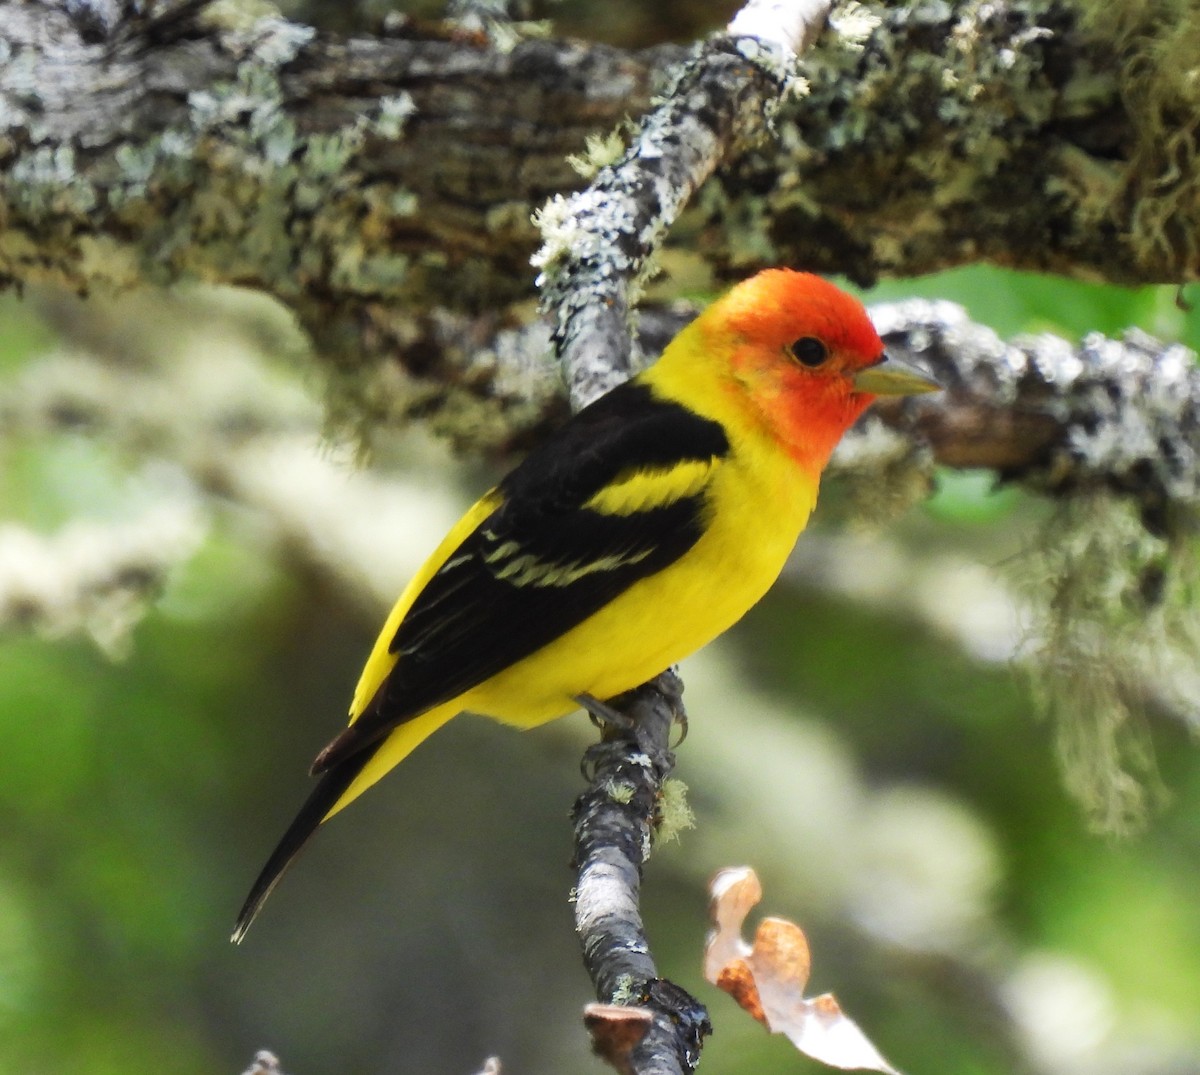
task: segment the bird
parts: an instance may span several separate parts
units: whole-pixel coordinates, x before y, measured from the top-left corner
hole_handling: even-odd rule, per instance
[[[877,397],[914,395],[939,389],[933,378],[889,356],[860,301],[818,275],[781,268],[764,270],[731,288],[677,334],[655,363],[579,411],[465,512],[403,590],[366,661],[349,707],[349,726],[318,753],[310,771],[319,781],[263,867],[238,917],[232,940],[238,944],[285,870],[318,827],[347,806],[452,717],[467,711],[527,729],[634,688],[702,647],[740,619],[773,584],[815,506],[820,476],[841,436]]]

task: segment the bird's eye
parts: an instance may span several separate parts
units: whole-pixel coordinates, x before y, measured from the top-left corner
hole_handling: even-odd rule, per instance
[[[802,364],[810,368],[819,366],[828,358],[828,351],[824,343],[816,337],[806,336],[795,341],[789,349],[793,357]]]

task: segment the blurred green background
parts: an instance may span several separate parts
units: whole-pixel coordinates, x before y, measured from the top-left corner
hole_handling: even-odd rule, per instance
[[[316,838],[237,950],[226,939],[249,884],[305,794],[311,757],[341,727],[350,691],[390,599],[461,508],[498,476],[501,462],[459,461],[415,432],[384,439],[369,469],[322,439],[317,380],[289,315],[265,300],[230,290],[79,300],[42,293],[0,303],[0,1075],[229,1075],[270,1047],[293,1075],[476,1071],[494,1053],[509,1072],[607,1071],[589,1055],[579,1015],[590,994],[571,929],[568,809],[582,787],[578,757],[594,733],[581,716],[524,735],[475,719],[458,719]],[[815,952],[811,994],[831,989],[897,1068],[916,1075],[1197,1075],[1200,1071],[1200,756],[1185,724],[1153,707],[1146,721],[1167,796],[1140,836],[1094,836],[1058,775],[1051,728],[1037,720],[1016,651],[1024,630],[1009,568],[1046,534],[1047,506],[978,474],[942,474],[934,497],[892,525],[863,533],[826,518],[812,526],[784,580],[738,628],[684,668],[691,723],[676,775],[688,785],[697,828],[657,850],[646,872],[645,911],[662,972],[704,999],[716,1024],[704,1071],[821,1071],[700,980],[708,877],[723,865],[754,865],[765,884],[763,911],[800,921]],[[1125,291],[980,267],[876,288],[868,303],[915,295],[953,299],[999,332],[1118,333],[1128,325],[1200,346],[1200,314],[1180,309],[1173,288]],[[575,3],[553,12],[568,31],[628,43],[691,38],[737,5]],[[297,0],[291,9],[336,28],[340,6]],[[111,547],[134,550],[115,575]]]
[[[316,838],[239,949],[225,939],[248,884],[307,790],[306,764],[338,727],[360,664],[390,596],[462,504],[496,476],[487,466],[456,461],[418,436],[397,437],[364,472],[323,442],[297,335],[280,309],[242,293],[201,291],[79,303],[53,296],[3,300],[0,363],[0,580],[5,600],[0,641],[0,1071],[18,1073],[240,1072],[260,1046],[275,1049],[290,1072],[474,1071],[492,1053],[511,1071],[595,1070],[578,1019],[589,992],[571,933],[568,808],[581,787],[577,759],[592,732],[580,716],[525,735],[470,718],[457,721]],[[708,1001],[718,1029],[703,1062],[714,1072],[815,1069],[699,980],[708,876],[723,865],[753,864],[766,886],[763,911],[800,920],[814,947],[813,992],[832,990],[897,1067],[922,1073],[1200,1072],[1200,918],[1194,900],[1200,849],[1200,763],[1181,724],[1150,718],[1167,801],[1141,836],[1118,840],[1092,835],[1060,785],[1048,728],[1036,720],[1004,626],[1004,565],[1036,535],[1044,512],[1035,501],[972,475],[945,475],[933,499],[892,526],[867,534],[817,524],[781,585],[728,638],[685,668],[692,730],[679,759],[698,827],[657,852],[648,868],[645,906],[664,972]],[[1133,293],[977,268],[879,289],[869,300],[919,294],[954,298],[1003,332],[1051,329],[1068,337],[1135,324],[1196,345],[1200,327],[1165,288]],[[82,525],[93,538],[139,524],[165,558],[160,596],[145,610],[112,585],[81,613],[46,596],[90,544],[63,537]],[[123,376],[140,386],[133,419],[103,409]],[[69,339],[82,334],[110,350],[87,366]],[[54,555],[25,548],[13,523],[43,537]]]

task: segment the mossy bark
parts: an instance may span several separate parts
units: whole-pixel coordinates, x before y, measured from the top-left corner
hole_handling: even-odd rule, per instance
[[[551,196],[581,185],[566,159],[595,134],[642,113],[683,49],[665,46],[637,53],[554,39],[494,38],[453,25],[403,26],[392,36],[342,38],[272,16],[221,21],[220,10],[193,2],[157,6],[149,16],[117,11],[89,20],[46,0],[2,0],[0,11],[0,272],[10,284],[54,283],[81,292],[196,279],[264,289],[294,308],[328,357],[348,368],[386,350],[414,367],[433,366],[425,318],[436,307],[495,312],[534,293],[529,260],[539,240],[529,217]],[[999,4],[928,0],[911,6],[859,8],[862,36],[827,34],[803,61],[811,92],[780,104],[773,143],[730,162],[703,188],[688,215],[686,240],[723,276],[781,262],[870,279],[914,274],[979,260],[1125,283],[1192,280],[1199,269],[1195,159],[1188,150],[1186,102],[1170,95],[1186,78],[1145,89],[1144,62],[1154,37],[1122,23],[1077,25],[1076,6],[1061,0],[1020,0]]]

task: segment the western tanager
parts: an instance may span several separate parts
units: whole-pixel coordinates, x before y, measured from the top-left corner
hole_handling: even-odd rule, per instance
[[[654,365],[585,408],[468,510],[410,582],[388,617],[362,672],[350,708],[350,726],[319,753],[311,769],[322,778],[262,870],[240,914],[233,937],[238,942],[283,871],[317,827],[371,786],[435,730],[462,711],[480,713],[519,727],[532,727],[576,710],[583,695],[605,700],[638,685],[701,647],[736,622],[773,584],[816,501],[819,477],[837,441],[876,396],[916,394],[938,388],[931,379],[886,357],[881,341],[860,302],[817,276],[781,269],[762,272],[732,289],[677,335]]]

